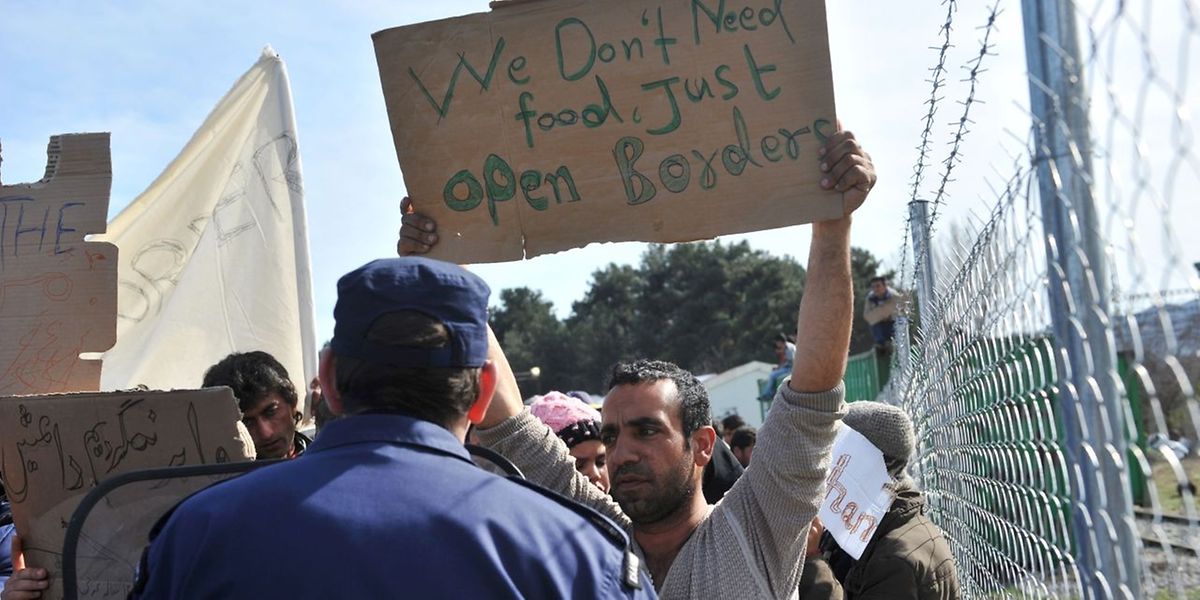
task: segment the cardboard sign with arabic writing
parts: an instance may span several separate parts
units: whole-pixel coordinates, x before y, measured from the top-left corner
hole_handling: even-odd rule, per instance
[[[839,217],[844,213],[840,194],[820,190],[817,148],[836,122],[823,0],[540,0],[516,3],[486,13],[390,29],[373,35],[394,140],[408,191],[419,210],[439,222],[440,241],[430,255],[455,262],[489,262],[519,259],[605,241],[686,241]]]
[[[229,387],[193,391],[88,393],[0,398],[0,467],[18,531],[22,534],[28,566],[46,568],[55,578],[45,598],[61,597],[62,550],[66,526],[83,496],[100,482],[122,473],[149,468],[245,461],[254,458],[254,445],[244,427],[240,427],[240,411]],[[124,598],[131,588],[138,555],[146,543],[146,533],[163,511],[194,491],[196,486],[171,483],[106,500],[109,509],[101,521],[89,523],[77,555],[79,589],[89,591],[80,597]]]
[[[10,395],[99,390],[100,360],[82,360],[79,353],[107,351],[116,339],[117,248],[109,243],[84,242],[84,235],[104,232],[112,177],[108,133],[60,135],[51,138],[45,179],[33,184],[0,185],[0,395]]]

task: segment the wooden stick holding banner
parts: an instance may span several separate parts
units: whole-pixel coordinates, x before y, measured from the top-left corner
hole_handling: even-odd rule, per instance
[[[519,259],[605,241],[686,241],[841,217],[844,209],[839,193],[820,190],[816,148],[836,127],[824,0],[540,0],[506,5],[492,12],[390,29],[373,35],[395,145],[409,194],[439,223],[440,240],[431,255],[456,262],[489,262]]]

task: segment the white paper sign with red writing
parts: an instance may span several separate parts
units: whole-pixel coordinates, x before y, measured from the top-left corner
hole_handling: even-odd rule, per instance
[[[858,432],[843,424],[833,443],[830,471],[827,478],[826,495],[818,514],[824,526],[843,550],[857,560],[868,545],[895,496],[895,482],[887,472],[882,452]]]

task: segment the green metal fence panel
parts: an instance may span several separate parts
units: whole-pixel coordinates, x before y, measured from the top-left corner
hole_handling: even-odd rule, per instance
[[[866,352],[850,356],[848,363],[844,380],[846,391],[846,400],[850,402],[864,400],[875,400],[886,384],[890,371],[890,353],[885,354],[873,349]]]

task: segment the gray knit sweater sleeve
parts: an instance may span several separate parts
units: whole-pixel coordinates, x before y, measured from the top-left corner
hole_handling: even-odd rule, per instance
[[[527,410],[509,418],[491,429],[477,429],[476,433],[482,445],[498,452],[516,465],[531,482],[593,508],[612,519],[623,528],[629,529],[631,523],[611,497],[601,491],[576,470],[575,461],[564,442],[546,425]]]
[[[807,529],[821,501],[836,424],[845,414],[843,386],[826,392],[809,394],[794,392],[786,384],[781,386],[765,423],[759,430],[752,464],[680,550],[664,581],[654,583],[662,598],[793,598],[797,592],[803,564]],[[545,425],[526,411],[488,430],[476,430],[481,442],[511,460],[531,481],[597,509],[628,530],[631,523],[618,506],[577,472],[565,444]]]
[[[807,530],[822,500],[836,424],[845,414],[843,385],[823,393],[794,393],[787,384],[780,386],[767,419],[758,432],[753,462],[680,552],[660,592],[663,598],[701,597],[728,598],[738,597],[795,598],[803,567]]]

